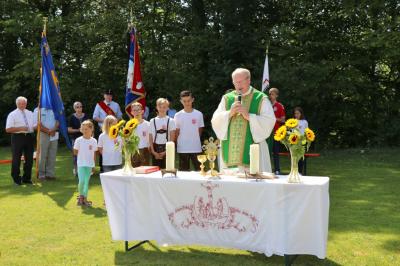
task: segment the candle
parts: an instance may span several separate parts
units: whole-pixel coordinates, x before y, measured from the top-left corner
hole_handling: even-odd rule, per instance
[[[175,146],[174,142],[167,142],[166,145],[166,170],[169,171],[174,170],[175,168]]]
[[[250,174],[255,174],[259,173],[259,144],[254,144],[250,145]]]

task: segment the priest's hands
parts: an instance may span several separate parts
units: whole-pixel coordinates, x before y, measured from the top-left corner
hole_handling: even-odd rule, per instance
[[[240,102],[238,101],[236,101],[232,106],[229,115],[230,118],[234,116],[239,114],[243,116],[246,120],[249,120],[249,114],[246,108],[242,106]]]

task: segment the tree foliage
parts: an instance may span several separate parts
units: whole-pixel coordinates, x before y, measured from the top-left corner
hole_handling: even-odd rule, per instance
[[[280,100],[286,106],[287,117],[291,117],[293,107],[302,106],[312,128],[316,130],[320,145],[360,146],[391,145],[400,143],[400,77],[399,73],[400,59],[400,6],[397,1],[322,1],[202,0],[121,1],[109,0],[35,0],[25,1],[3,0],[0,6],[1,13],[0,30],[0,58],[1,120],[4,126],[7,114],[15,107],[14,101],[17,96],[24,95],[29,99],[29,108],[33,109],[37,101],[39,81],[40,55],[40,38],[43,16],[49,17],[47,35],[59,77],[63,99],[68,113],[72,113],[72,103],[77,100],[83,101],[87,113],[91,113],[105,88],[112,88],[116,93],[116,100],[123,105],[127,66],[127,26],[131,9],[139,35],[143,80],[148,93],[148,102],[152,108],[158,97],[171,97],[175,108],[180,109],[178,95],[181,90],[190,89],[195,95],[197,108],[205,114],[207,124],[225,91],[232,88],[230,74],[237,67],[246,67],[252,71],[252,82],[255,87],[260,88],[266,48],[269,52],[271,85],[280,89]],[[3,143],[9,141],[2,128]]]

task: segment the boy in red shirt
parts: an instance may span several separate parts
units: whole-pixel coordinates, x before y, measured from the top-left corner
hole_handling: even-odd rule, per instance
[[[269,91],[269,96],[274,112],[276,118],[276,122],[274,126],[273,135],[272,133],[272,138],[278,128],[285,123],[285,111],[284,107],[281,103],[277,101],[277,99],[279,95],[279,90],[276,88],[271,88]],[[280,143],[277,141],[273,140],[273,150],[274,170],[275,174],[280,174],[279,152],[279,147]]]

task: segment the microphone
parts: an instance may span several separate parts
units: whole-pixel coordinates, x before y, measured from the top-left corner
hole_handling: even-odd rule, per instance
[[[242,103],[242,90],[240,87],[239,92],[237,98],[237,99],[240,103],[241,105]],[[237,116],[240,116],[242,114],[238,113]]]

